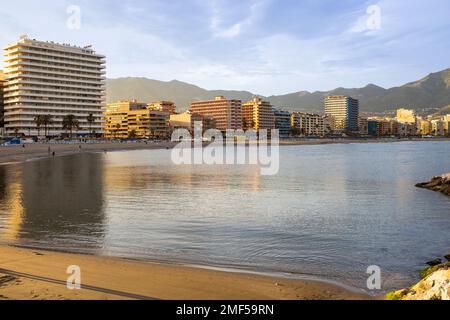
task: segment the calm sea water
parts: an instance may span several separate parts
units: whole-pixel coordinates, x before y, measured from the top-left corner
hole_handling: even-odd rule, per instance
[[[418,279],[418,273],[432,257],[445,255],[450,247],[450,198],[438,193],[415,188],[414,184],[450,171],[450,142],[407,142],[386,144],[359,144],[280,147],[281,169],[277,176],[261,176],[257,166],[174,166],[170,160],[170,151],[164,150],[87,154],[28,162],[23,164],[0,166],[0,240],[11,244],[159,261],[164,261],[274,273],[286,273],[335,281],[358,288],[366,288],[367,266],[375,265],[381,266],[384,291],[407,286]]]

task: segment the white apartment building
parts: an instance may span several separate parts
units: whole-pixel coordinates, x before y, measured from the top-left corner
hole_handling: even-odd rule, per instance
[[[291,116],[291,127],[299,129],[300,135],[305,136],[325,136],[325,120],[323,116],[317,114],[297,112],[293,112]]]
[[[22,36],[18,42],[8,45],[5,49],[5,76],[4,95],[5,125],[6,135],[19,134],[27,136],[37,136],[38,132],[34,119],[39,115],[51,115],[52,123],[48,127],[48,135],[53,136],[64,133],[62,123],[64,116],[71,114],[77,118],[80,128],[76,133],[81,134],[89,134],[90,130],[102,134],[102,123],[105,93],[105,56],[98,54],[89,46],[83,48],[70,45],[39,41]],[[87,119],[91,113],[95,119],[94,123],[89,124]]]

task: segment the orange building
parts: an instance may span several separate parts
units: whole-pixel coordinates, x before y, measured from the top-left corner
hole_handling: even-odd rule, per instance
[[[242,102],[239,100],[229,100],[222,96],[218,96],[214,100],[204,101],[196,101],[191,103],[190,112],[194,114],[197,114],[210,117],[214,119],[217,129],[224,131],[231,129],[237,130],[238,129],[242,129]]]

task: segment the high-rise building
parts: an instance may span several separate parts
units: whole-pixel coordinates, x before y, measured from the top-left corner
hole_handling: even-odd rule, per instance
[[[0,136],[3,135],[4,127],[4,109],[3,92],[5,80],[4,82],[4,76],[3,71],[0,71]]]
[[[291,124],[291,113],[287,111],[276,109],[274,109],[274,115],[275,129],[279,130],[279,134],[280,138],[287,138],[290,136]]]
[[[140,103],[136,101],[122,101],[120,102],[108,104],[105,113],[105,126],[104,130],[106,138],[159,138],[164,139],[168,137],[170,132],[169,127],[170,113],[150,109],[146,103]]]
[[[243,129],[246,130],[252,129],[253,130],[260,130],[264,129],[269,130],[274,129],[275,125],[274,118],[273,109],[270,103],[259,98],[256,97],[251,100],[243,104],[242,105],[242,117]]]
[[[214,100],[204,101],[196,101],[191,103],[190,112],[204,116],[208,116],[213,118],[216,124],[216,128],[222,131],[225,131],[229,129],[235,130],[242,129],[242,102],[239,100],[229,100],[222,96],[218,96]]]
[[[325,115],[330,117],[331,121],[331,129],[336,132],[341,132],[345,131],[350,132],[358,132],[359,105],[359,101],[351,97],[345,96],[329,96],[325,98]]]
[[[155,101],[157,102],[153,102],[148,105],[149,109],[153,110],[158,111],[166,112],[170,114],[175,114],[177,113],[176,109],[176,105],[173,102],[169,101]]]
[[[100,133],[102,129],[102,110],[104,106],[105,74],[105,56],[96,54],[91,46],[81,47],[34,40],[22,36],[18,42],[8,45],[5,49],[5,77],[6,81],[4,89],[5,121],[6,134],[38,135],[37,125],[34,120],[39,115],[48,115],[52,116],[52,122],[48,129],[48,135],[58,135],[64,132],[62,123],[65,116],[70,114],[75,116],[80,126],[79,134],[89,134],[90,130]],[[89,125],[87,118],[90,114],[94,116],[95,121]]]
[[[296,129],[300,135],[307,136],[324,136],[325,134],[324,117],[318,114],[298,112],[294,112],[291,116],[291,126]]]

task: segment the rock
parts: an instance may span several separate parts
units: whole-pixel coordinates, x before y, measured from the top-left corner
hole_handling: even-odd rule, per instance
[[[416,187],[421,188],[423,188],[435,191],[441,192],[446,195],[450,196],[450,174],[446,174],[439,177],[435,177],[429,182],[420,183],[416,185]]]
[[[428,265],[432,267],[437,266],[441,264],[442,264],[442,260],[440,259],[437,259],[430,261],[426,263]]]
[[[450,254],[447,255],[443,257],[445,258],[445,259],[450,262]]]
[[[386,296],[386,299],[395,300],[450,300],[450,261],[449,263],[441,264],[437,266],[431,267],[427,276],[417,284],[409,289],[402,290],[391,293]]]

